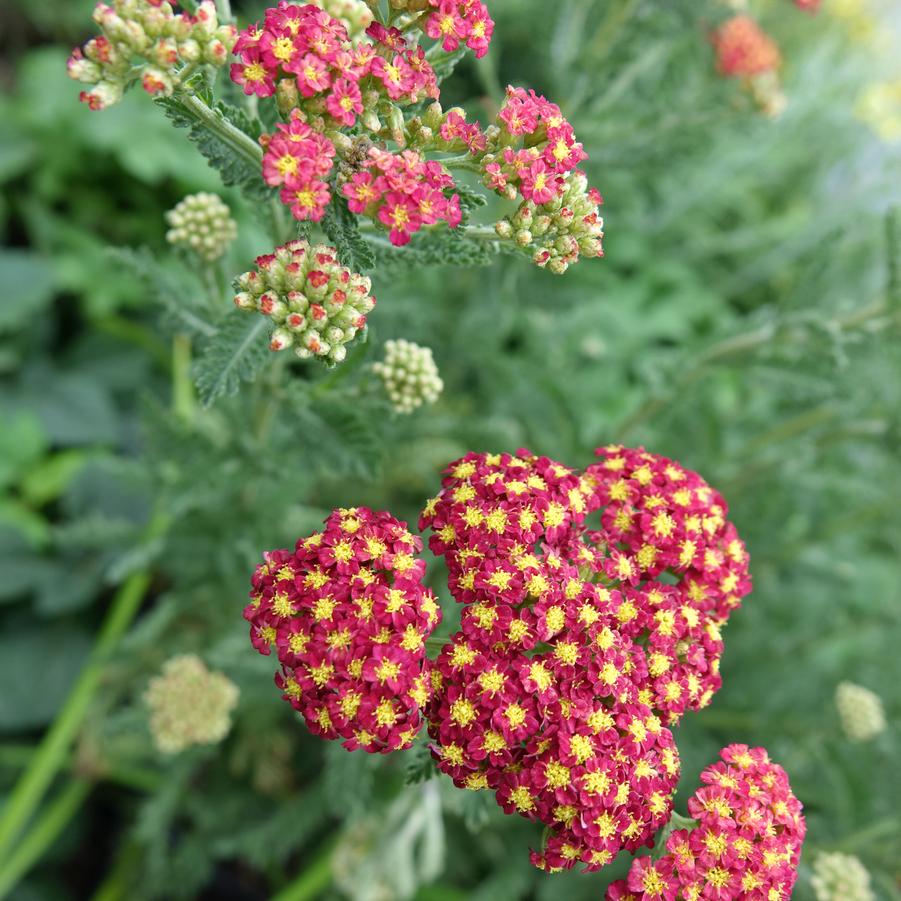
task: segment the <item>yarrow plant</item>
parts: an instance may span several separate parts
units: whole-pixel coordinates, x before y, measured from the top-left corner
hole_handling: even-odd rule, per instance
[[[373,372],[378,376],[395,411],[402,414],[409,414],[422,405],[435,403],[443,390],[443,385],[431,349],[402,339],[385,341],[385,358],[373,364]]]
[[[468,122],[464,110],[442,108],[440,82],[463,54],[486,55],[495,29],[486,5],[478,0],[407,0],[390,3],[387,13],[377,4],[346,0],[293,3],[283,0],[266,10],[261,21],[238,31],[232,22],[220,22],[212,0],[199,3],[193,12],[179,12],[165,0],[118,0],[112,5],[98,4],[94,16],[103,33],[72,53],[68,74],[95,86],[81,95],[93,110],[115,104],[132,83],[140,81],[230,184],[238,184],[255,202],[268,201],[278,259],[299,240],[317,241],[311,230],[319,227],[334,248],[334,260],[357,286],[384,248],[402,248],[425,231],[435,260],[486,260],[503,247],[529,255],[536,264],[560,274],[582,257],[602,257],[601,196],[578,167],[588,157],[558,105],[527,88],[510,87],[493,123]],[[301,356],[318,357],[333,365],[343,359],[347,342],[361,330],[365,309],[334,322],[312,321],[284,299],[255,306],[242,276],[239,281],[241,303],[273,318],[272,350],[294,347]],[[207,255],[214,252],[217,234],[206,235],[199,203],[176,209],[170,238]],[[216,73],[227,65],[230,80],[247,101],[242,108],[215,98]],[[471,217],[492,193],[501,205],[495,221],[476,225]],[[280,204],[299,225],[287,227]]]
[[[373,552],[386,553],[383,539],[372,548],[373,523],[397,521],[361,508],[332,513],[324,532],[298,541],[296,554],[272,551],[255,575],[251,603],[246,610],[254,645],[265,654],[276,647],[283,670],[276,681],[315,732],[370,751],[408,746],[417,733],[420,710],[428,723],[429,747],[437,767],[461,789],[491,791],[504,811],[544,824],[544,839],[530,859],[539,868],[601,870],[621,851],[649,847],[670,819],[681,764],[671,729],[687,711],[705,707],[720,686],[721,628],[749,591],[748,556],[721,496],[697,474],[662,456],[614,445],[597,449],[598,461],[581,472],[524,450],[511,454],[468,454],[448,466],[440,493],[426,504],[418,527],[430,531],[429,548],[447,564],[449,591],[462,607],[460,628],[443,645],[435,661],[425,658],[423,642],[439,618],[432,595],[399,593],[393,612],[361,599],[386,594],[374,570],[397,569],[396,559],[372,567]],[[612,886],[609,898],[789,898],[805,826],[785,773],[761,750],[735,744],[722,752],[722,762],[702,773],[703,789],[688,803],[694,829],[671,834],[664,859],[638,859],[628,882]],[[425,564],[415,556],[422,544],[403,529],[403,569],[419,587]],[[398,674],[409,660],[417,694],[383,676],[388,658]],[[408,634],[411,658],[392,651]],[[416,601],[428,597],[428,616],[423,619]],[[361,710],[371,719],[346,725]]]

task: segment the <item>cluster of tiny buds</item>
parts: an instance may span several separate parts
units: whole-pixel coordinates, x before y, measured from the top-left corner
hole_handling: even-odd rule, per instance
[[[403,339],[385,341],[384,359],[373,364],[372,370],[380,379],[395,411],[402,414],[408,414],[424,404],[432,404],[436,402],[444,387],[434,360],[432,350]]]
[[[166,220],[170,227],[165,237],[169,243],[192,251],[205,261],[212,262],[223,256],[237,236],[237,227],[229,208],[218,195],[206,192],[200,192],[187,196],[166,214]]]
[[[499,237],[512,241],[518,246],[531,252],[535,264],[555,274],[562,274],[581,257],[603,257],[603,219],[599,214],[599,208],[603,201],[599,192],[593,188],[589,188],[584,173],[578,171],[566,178],[566,188],[561,196],[539,205],[525,199],[513,214],[497,222],[495,228]]]
[[[820,853],[815,859],[811,881],[817,901],[875,901],[875,895],[871,886],[870,874],[857,857],[839,852]]]
[[[220,25],[214,0],[202,0],[193,15],[186,12],[175,13],[172,4],[163,0],[114,0],[110,3],[99,2],[95,8],[93,16],[102,33],[88,41],[84,48],[75,48],[67,63],[69,77],[94,87],[81,93],[80,99],[96,111],[120,101],[125,90],[133,81],[140,80],[143,89],[152,95],[170,96],[179,84],[181,73],[177,66],[194,67],[201,64],[223,66],[236,40],[236,29],[231,25]]]
[[[209,670],[203,661],[195,655],[187,654],[171,658],[163,666],[161,674],[150,680],[144,698],[150,710],[149,724],[155,745],[161,753],[175,754],[195,745],[219,743],[227,734],[231,725],[231,713],[238,701],[239,689],[223,674]]]
[[[275,352],[291,347],[300,359],[318,357],[332,363],[340,363],[346,356],[346,346],[366,325],[366,316],[377,302],[370,292],[371,280],[342,266],[333,247],[310,244],[303,240],[295,240],[256,260],[256,268],[238,276],[235,283],[239,291],[233,301],[239,309],[258,312],[269,317],[275,325],[269,347]]]
[[[841,682],[836,689],[835,700],[843,730],[849,739],[856,742],[863,742],[871,740],[886,730],[886,720],[883,705],[879,696],[865,687],[849,682]]]

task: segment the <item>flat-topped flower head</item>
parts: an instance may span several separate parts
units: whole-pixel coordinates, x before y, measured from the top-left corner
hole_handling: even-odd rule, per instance
[[[340,265],[335,248],[296,240],[276,249],[274,253],[256,258],[256,268],[240,275],[235,281],[239,291],[233,300],[240,309],[258,312],[270,318],[274,326],[269,347],[275,351],[291,348],[302,359],[317,357],[331,363],[339,363],[346,357],[346,347],[365,326],[367,314],[376,306],[369,279]]]
[[[432,693],[424,642],[440,621],[440,609],[433,594],[421,584],[426,564],[418,557],[422,542],[391,514],[360,508],[335,510],[326,521],[323,531],[298,541],[294,550],[269,551],[253,576],[251,599],[243,614],[251,624],[251,641],[262,654],[275,653],[282,668],[275,679],[285,698],[301,714],[309,730],[328,739],[341,739],[346,748],[382,753],[409,747],[422,726],[422,710]]]
[[[713,898],[723,901],[746,899],[753,901],[788,901],[792,894],[806,828],[801,805],[792,792],[784,769],[771,762],[765,749],[736,744],[722,749],[721,760],[701,773],[702,786],[688,802],[689,813],[697,822],[693,828],[674,831],[666,842],[667,853],[656,862],[644,857],[633,862],[628,879],[612,884],[606,895],[608,901],[671,899],[686,901]]]

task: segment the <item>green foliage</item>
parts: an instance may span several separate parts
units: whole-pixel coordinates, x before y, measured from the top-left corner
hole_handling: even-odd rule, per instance
[[[8,795],[79,672],[124,579],[143,572],[149,579],[136,624],[104,661],[89,714],[55,782],[82,774],[96,787],[86,805],[15,893],[24,898],[92,898],[107,877],[122,898],[285,897],[362,898],[375,886],[427,899],[599,899],[611,874],[545,876],[527,864],[541,829],[500,811],[488,792],[460,792],[435,771],[423,736],[409,753],[381,756],[354,754],[310,736],[272,684],[274,662],[251,650],[241,613],[260,554],[315,530],[332,507],[366,504],[414,522],[448,462],[467,451],[531,449],[583,467],[596,445],[619,439],[674,456],[719,487],[751,552],[755,590],[725,630],[724,686],[708,710],[685,718],[676,735],[683,761],[682,802],[720,746],[737,740],[765,746],[786,767],[807,811],[809,838],[795,899],[812,901],[809,863],[820,849],[858,854],[871,872],[879,899],[898,900],[901,825],[891,778],[898,756],[901,671],[897,654],[901,371],[898,281],[901,152],[854,117],[861,90],[884,76],[875,52],[829,12],[804,16],[787,0],[756,8],[782,45],[788,110],[775,121],[758,115],[740,85],[717,78],[701,31],[725,11],[711,0],[668,3],[513,0],[493,5],[497,35],[485,60],[452,54],[441,102],[486,119],[508,83],[531,84],[564,106],[590,156],[584,165],[607,199],[607,256],[554,278],[521,255],[502,256],[486,225],[510,209],[459,185],[469,231],[428,228],[399,250],[334,204],[321,230],[348,265],[371,273],[379,300],[366,335],[334,371],[266,350],[266,319],[230,310],[227,281],[292,233],[259,178],[254,105],[232,90],[214,122],[245,149],[237,154],[194,109],[168,102],[177,130],[139,90],[102,115],[81,108],[62,71],[67,48],[84,35],[90,9],[56,1],[15,5],[20,34],[45,44],[25,49],[10,41],[9,91],[0,97],[0,229],[7,245],[0,260],[0,580],[0,793]],[[167,657],[196,652],[241,688],[232,730],[222,744],[166,759],[150,743],[142,694]],[[164,213],[189,191],[219,189],[221,174],[241,232],[231,257],[207,271],[166,250]],[[438,405],[409,417],[392,417],[367,367],[391,336],[432,346],[447,389]],[[880,693],[892,726],[873,743],[853,745],[842,734],[832,695],[844,678]],[[442,599],[446,635],[460,617],[434,560],[427,578]],[[172,336],[194,357],[173,367]],[[241,21],[257,21],[262,6],[245,2]],[[147,533],[155,513],[167,528]]]
[[[226,316],[218,326],[214,334],[205,341],[195,367],[194,378],[203,403],[208,406],[223,395],[235,395],[242,383],[253,381],[270,358],[267,343],[268,322],[265,318],[248,315],[239,311],[235,311]]]

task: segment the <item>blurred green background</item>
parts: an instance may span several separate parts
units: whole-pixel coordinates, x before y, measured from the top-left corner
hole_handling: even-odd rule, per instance
[[[85,721],[42,810],[57,810],[57,838],[31,855],[36,864],[10,896],[23,899],[127,898],[292,899],[598,899],[611,874],[546,876],[530,868],[526,851],[541,830],[439,780],[404,785],[410,755],[376,760],[309,737],[271,684],[271,663],[251,651],[240,613],[260,550],[291,544],[337,505],[369,504],[413,521],[449,461],[468,451],[529,449],[584,467],[597,445],[619,440],[674,457],[721,489],[751,553],[755,590],[725,631],[724,687],[706,712],[687,715],[675,733],[683,758],[682,802],[721,746],[736,741],[765,746],[789,772],[810,827],[795,898],[811,899],[811,864],[822,850],[857,854],[871,872],[878,899],[901,899],[901,833],[898,718],[901,707],[901,460],[901,129],[899,16],[892,3],[827,0],[816,17],[783,0],[752,2],[752,10],[782,47],[787,108],[777,119],[764,116],[740,85],[717,77],[706,33],[727,11],[709,0],[495,0],[497,31],[489,56],[462,64],[442,94],[485,118],[508,82],[531,85],[560,103],[590,154],[589,173],[606,198],[606,257],[553,277],[516,256],[474,269],[379,269],[368,354],[376,357],[385,338],[403,337],[432,346],[447,389],[437,406],[397,420],[360,375],[316,401],[321,369],[273,365],[249,387],[186,420],[171,413],[171,344],[179,307],[201,288],[166,248],[163,214],[191,190],[220,190],[241,225],[227,268],[236,274],[269,247],[255,216],[140,91],[105,113],[89,113],[65,75],[65,55],[90,34],[91,2],[6,0],[0,13],[0,286],[0,798],[11,790],[89,658],[96,676]],[[151,745],[142,693],[167,657],[194,652],[241,688],[234,726],[223,744],[164,759]],[[872,742],[854,744],[842,733],[833,693],[843,679],[881,694],[890,727]],[[124,584],[142,605],[134,628],[90,658],[105,613]],[[160,263],[149,282],[107,248],[148,247]],[[430,571],[450,632],[457,616],[435,564]],[[243,23],[259,16],[262,3],[236,4]]]

